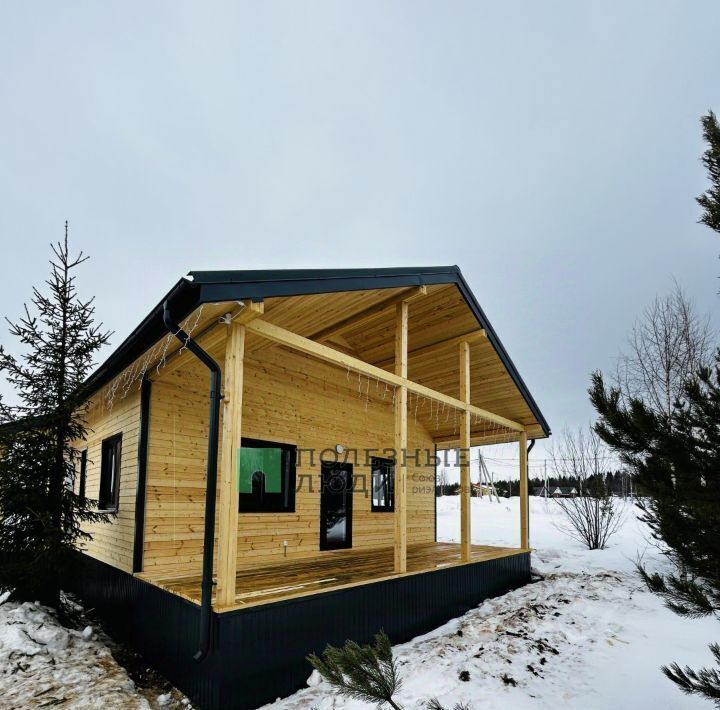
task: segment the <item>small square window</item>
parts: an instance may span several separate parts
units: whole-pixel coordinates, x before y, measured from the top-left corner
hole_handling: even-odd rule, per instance
[[[394,494],[395,466],[393,460],[376,457],[371,458],[372,476],[372,501],[371,510],[374,512],[394,512]]]
[[[121,462],[121,455],[122,433],[102,441],[101,474],[98,501],[98,509],[106,511],[117,511],[119,502],[119,489]]]
[[[257,439],[242,438],[238,459],[237,482],[239,493],[239,513],[278,512],[295,512],[296,446]]]

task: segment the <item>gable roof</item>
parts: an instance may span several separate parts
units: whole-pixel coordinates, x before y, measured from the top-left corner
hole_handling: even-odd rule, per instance
[[[375,289],[448,284],[455,284],[493,347],[546,436],[550,436],[550,427],[457,266],[436,266],[369,269],[244,270],[238,271],[190,271],[188,276],[180,279],[111,355],[85,382],[85,395],[89,397],[110,381],[166,334],[163,318],[163,302],[167,300],[174,319],[180,322],[202,304],[226,301],[259,300],[270,298]]]

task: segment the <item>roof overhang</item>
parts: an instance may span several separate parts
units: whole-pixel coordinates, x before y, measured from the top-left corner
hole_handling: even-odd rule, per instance
[[[94,373],[85,382],[85,393],[88,397],[108,383],[166,334],[162,312],[163,304],[167,299],[174,318],[180,322],[202,304],[305,295],[388,288],[455,284],[489,340],[546,436],[550,436],[550,427],[457,266],[369,269],[253,270],[247,271],[191,271],[186,278],[180,279],[138,326]]]

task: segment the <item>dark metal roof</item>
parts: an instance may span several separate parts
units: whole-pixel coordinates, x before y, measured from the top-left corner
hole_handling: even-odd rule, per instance
[[[551,434],[548,424],[457,266],[438,266],[434,267],[408,267],[373,269],[319,269],[220,271],[191,271],[186,278],[180,279],[131,334],[88,379],[84,385],[88,397],[108,382],[167,333],[163,322],[162,303],[168,300],[173,317],[180,322],[201,304],[247,299],[258,300],[268,298],[361,290],[455,283],[481,326],[546,435]]]

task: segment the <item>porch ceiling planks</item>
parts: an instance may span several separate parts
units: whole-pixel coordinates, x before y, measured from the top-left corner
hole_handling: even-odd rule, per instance
[[[392,288],[322,294],[269,298],[265,300],[265,320],[274,324],[288,329],[305,337],[312,337],[317,333],[330,328],[351,315],[371,310],[386,301],[407,292],[407,288]],[[370,329],[375,320],[382,317],[387,309],[371,314],[363,321]],[[265,340],[250,346],[250,352],[256,352],[270,346]],[[429,290],[438,287],[428,287]]]
[[[457,341],[469,333],[478,333],[471,340],[471,404],[527,426],[536,436],[544,436],[542,430],[488,338],[483,336],[475,317],[454,284],[427,286],[427,295],[413,300],[409,306],[408,342],[410,352],[408,378],[429,388],[459,399],[459,381],[457,362]],[[264,320],[306,337],[314,335],[351,314],[376,306],[392,297],[399,298],[407,289],[383,289],[372,291],[267,299]],[[368,363],[391,370],[394,359],[395,309],[389,306],[356,324],[348,323],[342,328],[343,344],[339,349]],[[425,415],[418,414],[429,430],[437,439],[446,439],[458,433],[451,421],[442,426]],[[254,351],[270,345],[256,340],[249,350]],[[438,341],[448,341],[448,347],[439,346]],[[412,351],[419,351],[418,356],[412,356]]]
[[[236,585],[236,604],[219,610],[223,612],[339,589],[396,578],[403,575],[394,574],[394,547],[384,547],[375,549],[354,549],[325,552],[322,556],[305,559],[286,560],[281,563],[238,570]],[[460,544],[432,542],[407,545],[407,574],[417,574],[462,564]],[[200,597],[200,577],[148,578],[145,574],[140,577],[173,593],[199,604]],[[517,554],[524,551],[516,548],[473,545],[469,563],[476,563]]]
[[[340,333],[346,329],[360,326],[378,314],[382,314],[385,310],[402,303],[408,303],[427,294],[427,287],[421,286],[406,289],[385,299],[374,305],[352,314],[310,335],[310,338],[320,341],[325,340],[336,334]]]

